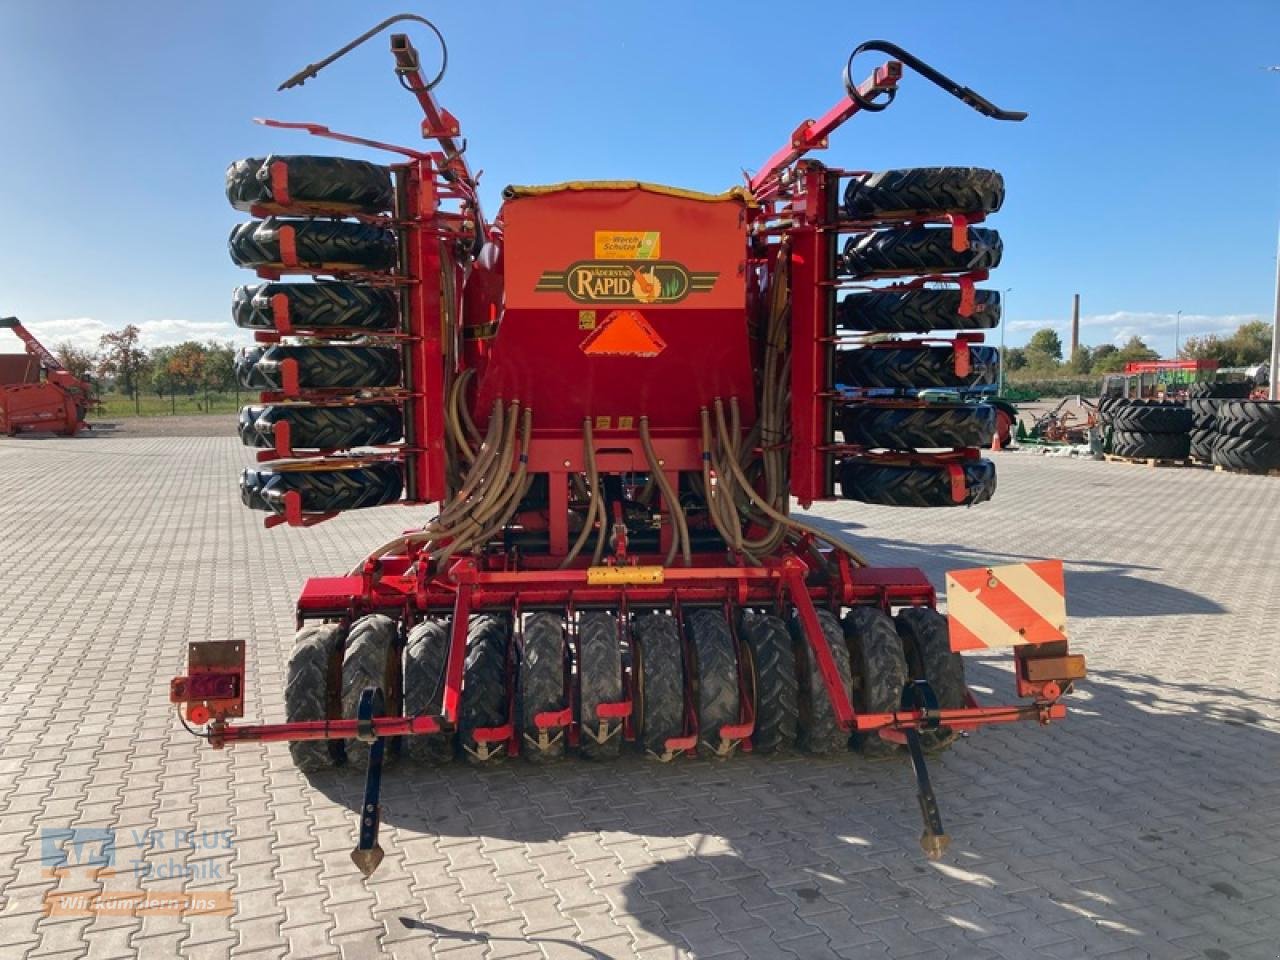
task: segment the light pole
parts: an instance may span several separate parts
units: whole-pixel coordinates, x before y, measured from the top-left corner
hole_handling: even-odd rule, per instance
[[[1280,236],[1278,236],[1277,250],[1276,291],[1270,358],[1268,369],[1268,396],[1271,401],[1280,400]]]
[[[1013,288],[1007,288],[1003,290],[1002,303],[1002,321],[1000,326],[1001,332],[998,378],[998,389],[997,396],[1002,397],[1004,392],[1006,360],[1005,345],[1005,335],[1008,323],[1007,297]],[[1280,310],[1280,300],[1278,300],[1278,310]],[[1277,292],[1280,294],[1280,287]]]
[[[1180,329],[1180,322],[1182,310],[1178,310],[1176,314],[1175,329],[1175,346],[1173,358],[1175,360],[1179,359]]]

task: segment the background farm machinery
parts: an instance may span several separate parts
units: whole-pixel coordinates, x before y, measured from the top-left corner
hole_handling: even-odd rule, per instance
[[[421,104],[430,152],[366,141],[312,124],[270,123],[400,154],[391,168],[336,158],[279,156],[240,161],[227,172],[230,201],[256,218],[232,231],[231,256],[265,281],[235,292],[235,320],[259,341],[239,362],[244,384],[262,391],[262,403],[241,412],[240,432],[261,463],[243,474],[242,497],[272,524],[314,525],[340,511],[396,502],[439,505],[435,518],[378,547],[345,575],[309,579],[298,601],[299,636],[288,667],[285,723],[243,726],[245,645],[239,641],[192,644],[188,675],[173,680],[172,697],[216,747],[241,740],[286,741],[304,771],[341,763],[369,771],[356,863],[367,873],[377,866],[378,789],[384,755],[428,763],[616,755],[629,746],[653,757],[857,749],[876,758],[909,751],[918,777],[927,852],[939,856],[946,843],[922,753],[985,723],[1063,718],[1062,691],[1083,674],[1083,658],[1067,654],[1060,564],[987,570],[957,590],[951,623],[935,611],[935,589],[919,569],[874,567],[846,545],[791,515],[791,504],[843,498],[898,506],[972,506],[995,492],[994,466],[980,456],[997,423],[989,405],[921,401],[919,391],[995,383],[997,356],[981,332],[999,322],[999,294],[975,287],[1000,260],[999,235],[976,226],[1004,200],[1000,175],[962,167],[863,173],[806,160],[844,120],[893,101],[905,63],[989,117],[1018,120],[887,42],[862,45],[892,56],[845,96],[821,118],[804,122],[746,185],[715,195],[637,182],[580,182],[506,189],[496,218],[484,216],[455,118],[438,103],[407,36],[390,38],[399,83]],[[1012,645],[1020,704],[981,707],[966,687],[959,650]],[[386,22],[284,84],[301,83],[390,23]],[[286,275],[332,278],[284,283]]]
[[[0,435],[15,435],[21,432],[53,432],[62,436],[72,436],[82,428],[87,410],[98,401],[93,385],[74,376],[14,317],[0,317],[0,329],[10,329],[24,343],[26,354],[0,357],[5,363],[0,368]]]

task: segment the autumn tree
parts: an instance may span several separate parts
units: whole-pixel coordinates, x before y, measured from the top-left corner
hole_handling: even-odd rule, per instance
[[[149,362],[147,351],[140,346],[140,331],[136,325],[128,324],[120,330],[105,334],[100,339],[101,352],[98,357],[98,371],[100,376],[114,380],[118,389],[135,400],[135,412],[140,412],[138,391]]]
[[[78,347],[69,341],[65,341],[56,345],[53,352],[62,367],[75,377],[82,380],[86,379],[91,375],[97,364],[97,358],[95,354],[88,350]]]

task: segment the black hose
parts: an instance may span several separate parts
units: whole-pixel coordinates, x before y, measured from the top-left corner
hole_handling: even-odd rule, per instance
[[[883,40],[870,40],[858,45],[849,56],[843,75],[845,87],[849,96],[861,109],[873,112],[881,111],[891,103],[896,95],[896,87],[883,92],[888,95],[882,101],[862,96],[853,80],[852,62],[859,54],[868,51],[882,52],[901,62],[977,111],[990,118],[1006,121],[1022,121],[1029,115],[1025,112],[1003,110],[970,88],[961,85],[925,62],[897,45]]]
[[[448,52],[447,45],[440,30],[430,21],[416,14],[403,13],[389,17],[333,53],[321,60],[311,64],[294,74],[277,88],[280,91],[304,84],[307,80],[313,78],[321,70],[348,53],[394,23],[405,21],[417,22],[426,26],[434,33],[440,45],[442,56],[441,66],[432,80],[425,84],[425,90],[431,90],[443,80],[448,66]],[[406,89],[415,92],[406,82],[399,68],[397,72],[402,86]]]

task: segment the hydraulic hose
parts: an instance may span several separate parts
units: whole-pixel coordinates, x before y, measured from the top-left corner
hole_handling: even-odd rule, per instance
[[[641,416],[639,423],[639,434],[649,467],[660,492],[670,511],[675,535],[666,560],[666,565],[670,566],[678,549],[682,554],[685,566],[692,566],[692,553],[687,523],[677,493],[672,488],[664,473],[652,444],[647,416]]]

